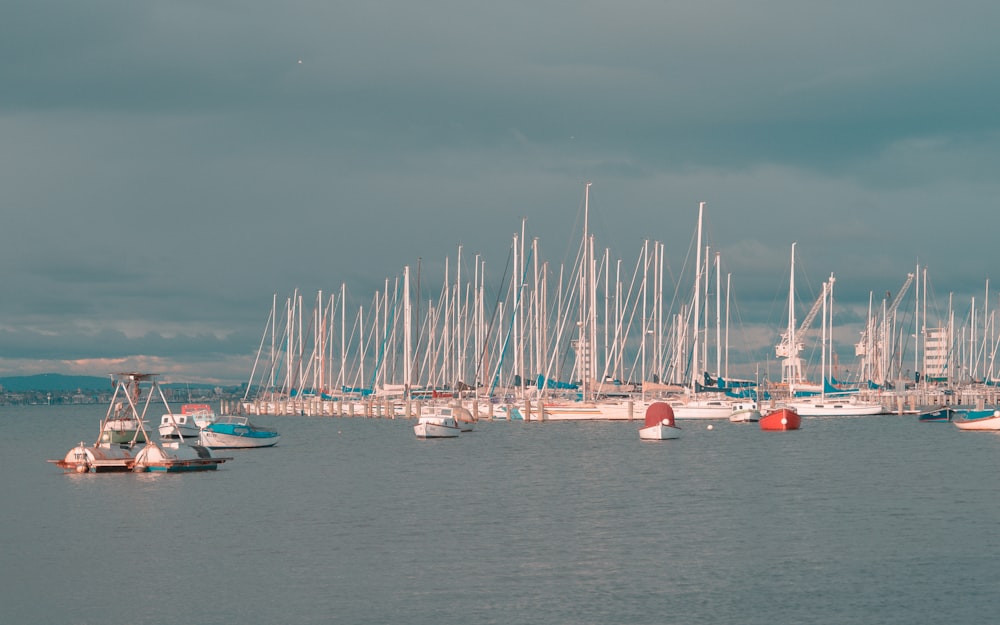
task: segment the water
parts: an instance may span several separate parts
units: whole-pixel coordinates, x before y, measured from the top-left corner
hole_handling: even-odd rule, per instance
[[[416,440],[409,420],[257,416],[254,422],[278,428],[283,437],[276,448],[228,452],[234,459],[215,472],[183,475],[126,474],[68,475],[44,460],[60,458],[80,440],[93,441],[104,407],[0,407],[2,608],[5,624],[139,624],[179,623],[518,624],[926,624],[991,622],[995,618],[998,560],[996,477],[1000,468],[1000,436],[892,416],[845,419],[806,419],[799,432],[765,433],[752,424],[682,422],[685,432],[679,441],[639,442],[636,423],[482,423],[477,431],[451,440]]]

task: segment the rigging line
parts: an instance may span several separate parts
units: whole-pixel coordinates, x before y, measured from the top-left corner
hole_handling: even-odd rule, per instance
[[[477,355],[474,381],[477,385],[482,373],[482,361],[488,352],[489,338],[492,334],[494,324],[499,311],[500,299],[501,291],[498,289],[493,311],[482,346],[482,352]],[[508,272],[511,268],[514,249],[512,244],[508,254],[507,261],[501,279],[500,284],[505,283]]]
[[[492,396],[499,379],[500,370],[502,365],[518,309],[520,305],[521,295],[524,289],[523,285],[527,275],[528,266],[532,257],[530,250],[525,263],[525,268],[516,289],[514,305],[511,312],[511,320],[508,326],[495,371],[491,384],[488,395]],[[521,377],[523,386],[524,380],[524,371],[518,372]]]

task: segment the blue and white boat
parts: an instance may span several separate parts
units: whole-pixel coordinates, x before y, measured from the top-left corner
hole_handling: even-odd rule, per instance
[[[273,429],[254,426],[246,416],[231,415],[233,416],[220,416],[214,423],[210,423],[200,430],[199,439],[202,446],[212,449],[229,449],[270,447],[275,445],[280,437],[279,433]]]
[[[946,406],[939,406],[924,409],[917,412],[918,422],[926,423],[941,422],[950,422],[952,419],[952,409]]]
[[[957,428],[964,430],[995,431],[1000,429],[1000,408],[988,408],[990,409],[969,410],[962,412],[956,412],[952,421]]]

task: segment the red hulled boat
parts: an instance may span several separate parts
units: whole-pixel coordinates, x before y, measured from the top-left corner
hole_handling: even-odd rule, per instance
[[[760,418],[759,423],[761,429],[767,431],[776,431],[799,430],[801,423],[801,417],[794,409],[787,407],[778,407]]]

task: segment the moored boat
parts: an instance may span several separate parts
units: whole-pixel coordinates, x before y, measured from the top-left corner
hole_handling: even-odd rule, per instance
[[[694,419],[728,419],[733,411],[733,402],[726,399],[692,399],[678,400],[670,402],[675,418],[679,420]]]
[[[191,445],[178,441],[159,443],[151,443],[147,445],[137,453],[132,468],[133,472],[183,472],[215,470],[217,466],[232,458],[214,457],[208,449],[199,445]]]
[[[762,416],[759,421],[760,430],[771,431],[780,431],[799,430],[801,423],[801,417],[793,408],[785,406],[780,406]]]
[[[418,418],[418,422],[413,426],[415,435],[419,438],[451,438],[458,437],[461,430],[455,418],[451,416],[431,415],[433,416],[422,416]]]
[[[115,388],[107,413],[102,421],[97,442],[89,447],[82,442],[67,453],[62,460],[49,460],[66,471],[80,473],[167,471],[171,472],[213,470],[229,458],[214,458],[208,450],[177,443],[159,444],[149,440],[144,427],[144,420],[154,396],[158,395],[169,413],[170,407],[155,379],[156,374],[136,373],[116,373],[111,375]],[[149,385],[143,402],[143,382]],[[129,437],[123,433],[132,427],[136,428]],[[124,443],[112,441],[128,438]]]
[[[471,432],[475,430],[475,425],[478,420],[467,408],[457,403],[453,403],[445,406],[429,406],[424,409],[428,412],[425,416],[453,417],[461,432]]]
[[[159,427],[159,435],[162,440],[173,440],[177,439],[188,440],[197,440],[200,429],[214,422],[215,418],[214,412],[208,404],[184,404],[180,413],[167,413],[162,415]]]
[[[607,420],[606,412],[601,410],[595,402],[585,401],[545,401],[542,407],[543,419],[552,421],[559,420]]]
[[[953,410],[948,407],[944,406],[935,407],[917,412],[918,422],[924,422],[928,423],[939,422],[951,422]]]
[[[272,447],[281,439],[278,432],[270,428],[259,427],[252,424],[246,416],[236,415],[220,416],[216,421],[207,425],[201,429],[199,436],[200,445],[212,449],[231,449]]]
[[[732,411],[729,417],[729,421],[733,423],[752,423],[759,422],[761,415],[757,402],[737,402],[732,405]]]
[[[654,402],[647,409],[645,414],[644,425],[639,431],[640,440],[667,440],[680,438],[681,429],[676,426],[673,408],[667,402]]]
[[[865,416],[877,415],[886,413],[885,409],[881,404],[877,403],[859,401],[854,398],[836,399],[829,397],[818,396],[811,398],[805,398],[787,402],[787,406],[794,409],[801,416],[830,417]]]
[[[99,442],[107,444],[119,444],[142,443],[146,442],[146,437],[144,429],[139,421],[130,417],[121,416],[105,420],[102,426]]]
[[[952,421],[953,424],[960,429],[974,431],[993,431],[1000,430],[1000,409],[990,408],[991,409],[969,410],[962,412],[956,413]]]
[[[62,460],[48,460],[52,463],[68,472],[83,473],[124,472],[132,470],[135,460],[135,454],[138,450],[128,445],[118,444],[96,444],[90,447],[81,441],[78,446],[71,449]]]

